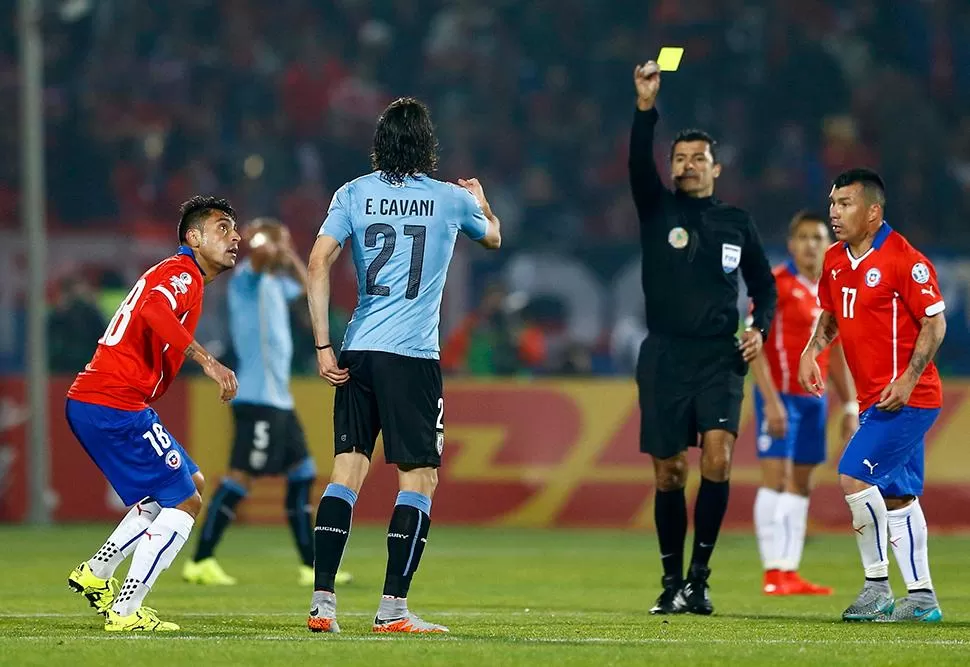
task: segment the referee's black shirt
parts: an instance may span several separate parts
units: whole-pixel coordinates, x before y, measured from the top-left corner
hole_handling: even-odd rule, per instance
[[[639,217],[643,258],[642,280],[645,297],[647,329],[652,333],[677,338],[731,338],[737,333],[738,325],[739,270],[754,304],[752,326],[761,330],[765,339],[774,314],[777,296],[774,279],[757,230],[750,216],[743,210],[723,203],[714,198],[692,198],[678,191],[672,192],[664,187],[654,162],[654,129],[659,116],[655,108],[647,111],[636,111],[631,135],[629,169],[633,195]]]

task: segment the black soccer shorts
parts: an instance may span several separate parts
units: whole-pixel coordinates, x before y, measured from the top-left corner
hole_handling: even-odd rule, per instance
[[[339,366],[350,371],[350,380],[336,389],[334,403],[335,454],[358,452],[372,458],[378,433],[383,432],[385,462],[405,467],[440,467],[444,443],[442,379],[439,360],[411,357],[376,351],[345,351],[340,354]]]
[[[683,452],[690,446],[699,446],[699,435],[712,430],[725,430],[737,436],[739,425],[744,383],[747,367],[734,340],[673,339],[652,334],[641,345],[636,374],[641,412],[640,451],[661,459],[669,458]]]
[[[303,429],[294,411],[262,405],[235,403],[232,407],[235,425],[234,443],[230,459],[230,469],[245,471],[253,476],[283,474],[309,456]]]

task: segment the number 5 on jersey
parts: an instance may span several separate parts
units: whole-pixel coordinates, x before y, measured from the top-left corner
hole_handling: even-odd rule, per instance
[[[842,314],[844,319],[854,319],[855,310],[854,309],[858,291],[856,288],[842,287],[842,297],[843,312]]]

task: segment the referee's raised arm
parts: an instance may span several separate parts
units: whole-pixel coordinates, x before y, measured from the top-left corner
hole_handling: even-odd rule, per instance
[[[629,157],[629,174],[634,201],[642,224],[648,222],[653,212],[660,203],[664,188],[654,161],[654,132],[658,116],[655,105],[660,83],[659,69],[655,61],[649,61],[645,64],[637,66],[634,71],[634,80],[637,93],[637,107],[631,133]]]

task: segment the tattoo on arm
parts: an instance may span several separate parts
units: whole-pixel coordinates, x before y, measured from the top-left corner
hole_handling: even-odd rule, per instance
[[[826,310],[822,312],[816,325],[814,333],[809,343],[810,348],[817,354],[821,353],[834,340],[838,333],[838,325],[834,315]]]
[[[943,321],[940,315],[923,318],[921,322],[921,330],[916,341],[912,357],[907,370],[914,380],[918,380],[934,357],[942,342],[945,330],[945,325],[940,325]]]
[[[196,341],[194,339],[186,349],[184,353],[187,358],[197,362],[201,365],[212,359],[210,353]]]

